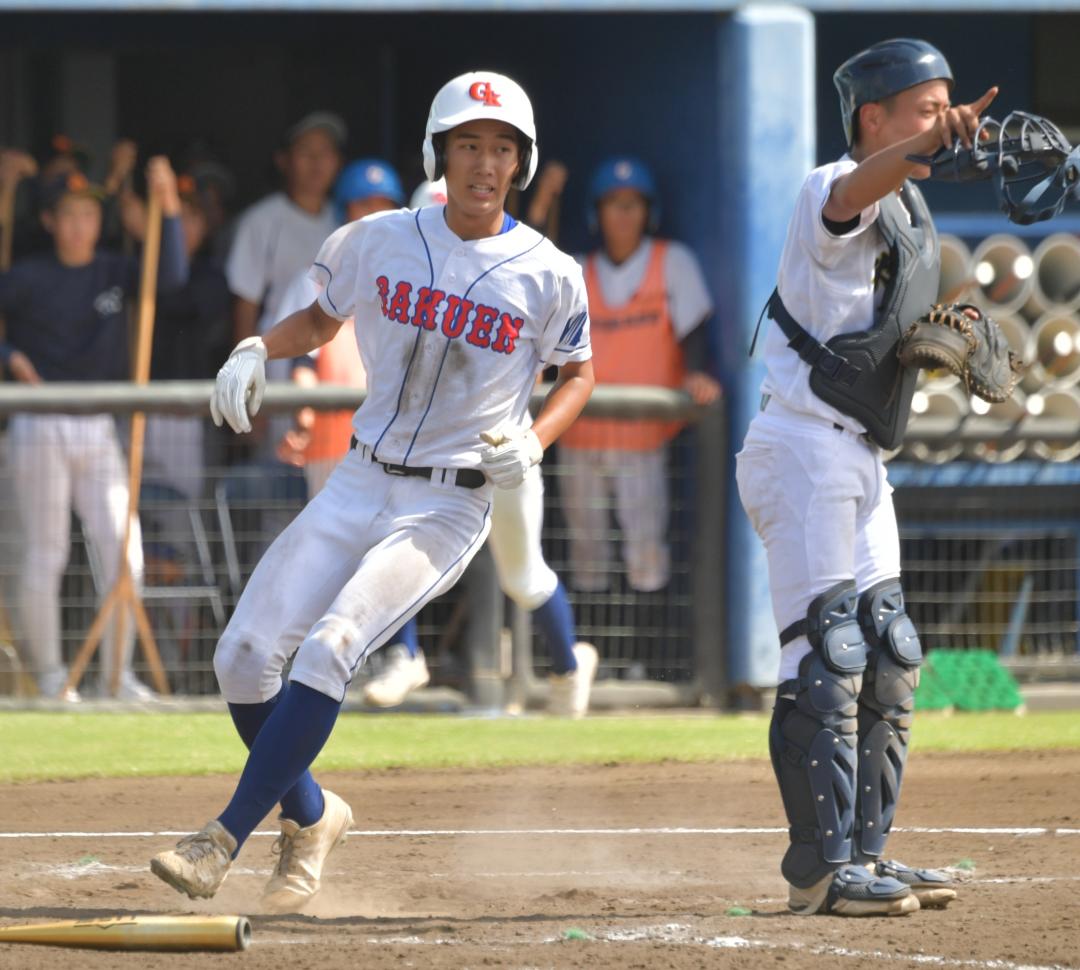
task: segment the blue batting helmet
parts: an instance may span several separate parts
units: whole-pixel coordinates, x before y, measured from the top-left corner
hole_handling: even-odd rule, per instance
[[[882,100],[923,82],[940,79],[947,80],[951,91],[954,79],[950,66],[942,53],[927,41],[909,38],[895,38],[875,44],[849,58],[834,73],[834,83],[839,94],[844,131],[849,146],[853,144],[856,114],[862,105]]]
[[[587,207],[587,219],[590,231],[594,233],[598,231],[597,207],[602,198],[609,193],[620,188],[628,188],[640,192],[649,201],[649,230],[655,232],[660,220],[660,203],[655,179],[649,167],[640,159],[629,156],[617,156],[602,162],[594,171],[589,184]]]
[[[375,196],[387,198],[399,205],[404,203],[405,195],[399,178],[393,167],[383,160],[375,158],[368,158],[355,161],[346,166],[340,174],[334,188],[334,200],[344,218],[344,210],[350,202],[361,201]]]

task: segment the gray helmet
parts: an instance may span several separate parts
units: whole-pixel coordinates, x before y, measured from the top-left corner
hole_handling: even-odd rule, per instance
[[[838,91],[844,130],[848,145],[852,145],[856,112],[862,105],[882,100],[923,82],[939,79],[947,80],[951,91],[953,84],[953,74],[945,56],[935,47],[922,39],[896,38],[877,43],[849,58],[834,73],[834,83]]]

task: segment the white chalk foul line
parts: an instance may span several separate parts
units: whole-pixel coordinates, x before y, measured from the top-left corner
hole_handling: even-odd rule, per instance
[[[785,834],[787,827],[628,827],[624,828],[530,828],[508,829],[405,829],[349,830],[348,835],[354,838],[548,836],[678,836],[682,835],[735,836]],[[896,827],[893,833],[939,834],[1028,837],[1033,836],[1080,836],[1080,829],[1039,827]],[[133,831],[90,831],[0,832],[0,839],[26,839],[39,838],[60,839],[105,838],[110,839],[176,837],[188,835],[190,831],[173,830]],[[251,833],[257,837],[277,837],[280,832],[267,830]]]

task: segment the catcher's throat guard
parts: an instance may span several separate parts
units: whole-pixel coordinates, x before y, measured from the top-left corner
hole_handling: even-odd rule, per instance
[[[909,181],[903,185],[899,197],[892,192],[880,201],[877,229],[889,248],[889,268],[881,312],[875,325],[867,330],[837,335],[824,344],[812,337],[788,312],[776,290],[768,303],[768,315],[777,322],[788,339],[788,343],[811,368],[810,385],[816,395],[835,409],[860,421],[873,441],[886,450],[898,448],[904,437],[918,371],[903,367],[896,354],[898,343],[911,324],[925,313],[938,294],[940,251],[938,237],[926,203],[917,188]]]

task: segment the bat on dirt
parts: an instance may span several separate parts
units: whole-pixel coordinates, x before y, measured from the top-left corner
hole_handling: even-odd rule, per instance
[[[0,943],[28,943],[80,948],[119,950],[181,951],[242,951],[249,946],[251,939],[251,924],[245,916],[171,916],[149,915],[117,917],[113,919],[71,920],[49,923],[0,927]]]

